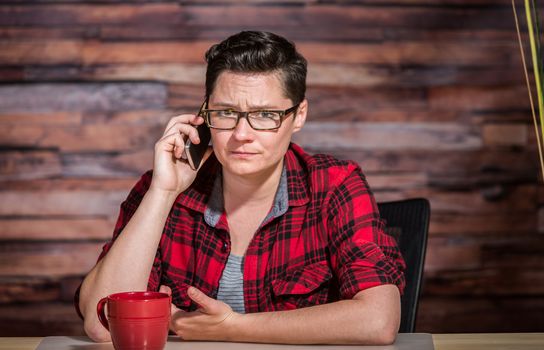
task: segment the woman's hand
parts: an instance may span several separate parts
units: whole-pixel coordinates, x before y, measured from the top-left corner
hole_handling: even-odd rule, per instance
[[[153,177],[150,188],[170,193],[177,195],[188,188],[194,180],[198,171],[192,170],[186,159],[185,150],[185,142],[189,137],[193,143],[197,144],[200,142],[197,131],[195,126],[204,123],[204,118],[190,114],[184,114],[172,118],[167,125],[161,139],[155,144]],[[201,163],[202,165],[212,152],[212,148],[210,146],[204,156]]]
[[[180,337],[185,340],[203,340],[228,341],[234,339],[233,331],[237,318],[243,316],[234,312],[230,306],[223,302],[209,297],[196,288],[191,286],[187,292],[188,296],[200,306],[195,312],[188,312],[178,309],[173,303],[171,306],[171,314],[170,329]],[[159,291],[171,295],[171,290],[169,287],[162,285]]]

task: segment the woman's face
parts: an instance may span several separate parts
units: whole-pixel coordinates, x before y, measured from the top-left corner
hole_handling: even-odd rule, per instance
[[[226,176],[233,175],[250,177],[269,174],[279,168],[290,143],[291,135],[301,129],[305,121],[307,110],[307,102],[305,99],[296,111],[285,117],[281,126],[278,130],[268,131],[259,131],[252,129],[246,118],[241,118],[234,130],[223,130],[211,129],[214,153],[223,167],[223,171]],[[239,111],[252,111],[261,109],[276,110],[284,110],[293,106],[293,102],[284,95],[279,74],[275,73],[258,74],[240,73],[225,71],[218,76],[213,93],[209,96],[208,109],[233,109]]]

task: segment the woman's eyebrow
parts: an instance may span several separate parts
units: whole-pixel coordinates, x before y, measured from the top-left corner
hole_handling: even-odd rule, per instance
[[[268,105],[252,105],[251,107],[250,105],[250,110],[274,110],[281,109],[276,106]],[[239,106],[226,102],[216,102],[212,104],[216,107],[222,107],[237,110],[239,110]]]

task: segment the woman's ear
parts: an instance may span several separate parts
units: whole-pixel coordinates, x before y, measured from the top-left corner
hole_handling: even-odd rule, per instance
[[[294,125],[293,132],[297,132],[302,129],[305,123],[307,115],[308,107],[308,103],[307,99],[304,99],[299,105],[299,106],[296,111],[296,115],[294,117]]]

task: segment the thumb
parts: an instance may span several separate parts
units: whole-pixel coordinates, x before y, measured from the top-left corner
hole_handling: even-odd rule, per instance
[[[178,312],[178,311],[182,311],[173,303],[171,303],[171,314],[172,318],[176,317]]]
[[[159,289],[159,292],[168,294],[170,297],[172,293],[171,288],[165,285],[161,285]]]
[[[178,320],[182,319],[185,316],[186,312],[181,310],[174,305],[176,304],[171,303],[170,316],[171,314],[169,325],[169,329],[173,332],[180,336],[181,336],[180,330],[178,324]]]
[[[209,297],[197,288],[191,286],[188,288],[187,293],[190,298],[199,305],[204,313],[209,314],[220,313],[221,311],[217,300]]]

